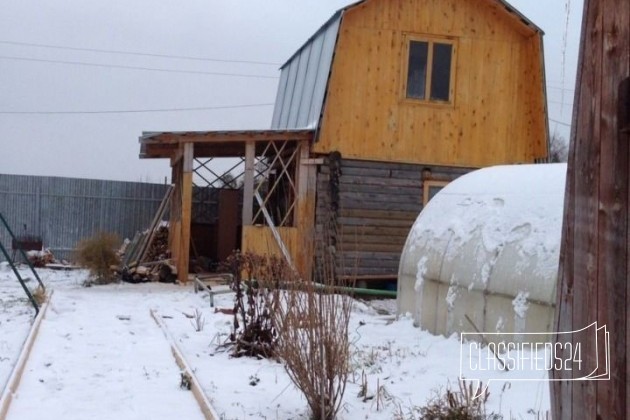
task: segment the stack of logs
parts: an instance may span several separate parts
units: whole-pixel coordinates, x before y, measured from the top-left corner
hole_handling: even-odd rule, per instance
[[[166,282],[172,283],[176,281],[176,268],[170,259],[170,252],[168,248],[168,227],[164,226],[160,226],[152,232],[147,231],[143,233],[138,233],[131,242],[127,243],[121,251],[123,251],[121,274],[123,281],[137,283],[153,281]]]

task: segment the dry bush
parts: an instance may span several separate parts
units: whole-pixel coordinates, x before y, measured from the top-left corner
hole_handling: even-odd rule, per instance
[[[32,290],[32,295],[34,299],[38,305],[39,306],[43,305],[46,302],[47,298],[46,291],[40,286],[38,286],[33,292]]]
[[[297,388],[305,395],[313,420],[333,420],[340,408],[350,369],[350,359],[348,329],[353,299],[346,294],[340,293],[335,277],[334,253],[331,247],[321,247],[324,252],[319,261],[318,274],[319,283],[301,281],[278,295],[282,300],[274,314],[274,323],[278,331],[277,350],[278,355],[283,361],[288,375]]]
[[[120,245],[120,241],[116,234],[101,232],[92,237],[80,241],[76,250],[76,258],[78,263],[84,267],[89,269],[92,279],[85,285],[96,284],[106,284],[118,280],[111,267],[119,265],[119,257],[116,251]]]
[[[473,385],[473,381],[468,383],[464,380],[459,380],[458,385],[459,390],[455,391],[448,387],[445,394],[438,394],[427,403],[426,407],[415,408],[411,411],[420,414],[418,418],[425,419],[472,420],[496,420],[503,419],[501,415],[493,413],[486,414],[486,403],[489,397],[489,393],[486,388],[481,395],[475,398],[475,393],[476,389]],[[484,389],[481,382],[478,389]]]
[[[274,256],[269,257],[236,251],[227,259],[222,268],[232,272],[234,280],[232,286],[236,294],[233,311],[234,316],[233,331],[229,338],[233,345],[232,356],[237,357],[245,356],[266,358],[275,356],[275,345],[277,337],[276,329],[273,323],[273,313],[278,305],[280,283],[284,284],[287,280],[292,280],[288,266],[284,261]]]
[[[334,273],[334,254],[324,247],[326,256],[320,259],[318,283],[302,281],[282,258],[235,253],[222,266],[234,275],[233,287],[236,293],[234,311],[234,329],[230,339],[233,345],[232,356],[278,357],[284,364],[286,372],[296,387],[304,394],[314,420],[333,420],[340,408],[350,370],[350,358],[348,328],[353,300],[350,296],[339,292]]]

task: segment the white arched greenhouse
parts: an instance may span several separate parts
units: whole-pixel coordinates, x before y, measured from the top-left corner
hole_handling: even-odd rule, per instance
[[[436,334],[450,335],[455,332],[475,332],[474,327],[484,332],[518,333],[551,331],[553,322],[560,247],[566,172],[566,164],[541,164],[534,165],[496,166],[475,171],[463,176],[444,187],[427,205],[417,218],[406,241],[399,266],[398,287],[398,313],[413,313],[416,325]]]

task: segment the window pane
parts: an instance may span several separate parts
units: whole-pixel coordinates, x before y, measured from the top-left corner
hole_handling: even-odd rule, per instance
[[[426,42],[411,41],[409,47],[409,61],[407,87],[407,98],[425,99],[426,85],[427,60],[428,56],[428,43]]]
[[[449,101],[449,99],[452,52],[452,45],[448,44],[434,43],[433,48],[432,79],[431,82],[431,100]]]

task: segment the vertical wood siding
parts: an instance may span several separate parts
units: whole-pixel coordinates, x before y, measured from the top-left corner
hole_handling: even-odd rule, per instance
[[[313,152],[326,154],[337,149],[345,158],[464,167],[481,167],[496,164],[532,162],[547,155],[547,128],[541,33],[524,24],[494,0],[368,0],[346,11],[341,22],[318,142],[314,144]],[[455,47],[454,97],[452,104],[430,104],[405,99],[403,93],[406,34],[424,37],[443,37],[453,40]]]

